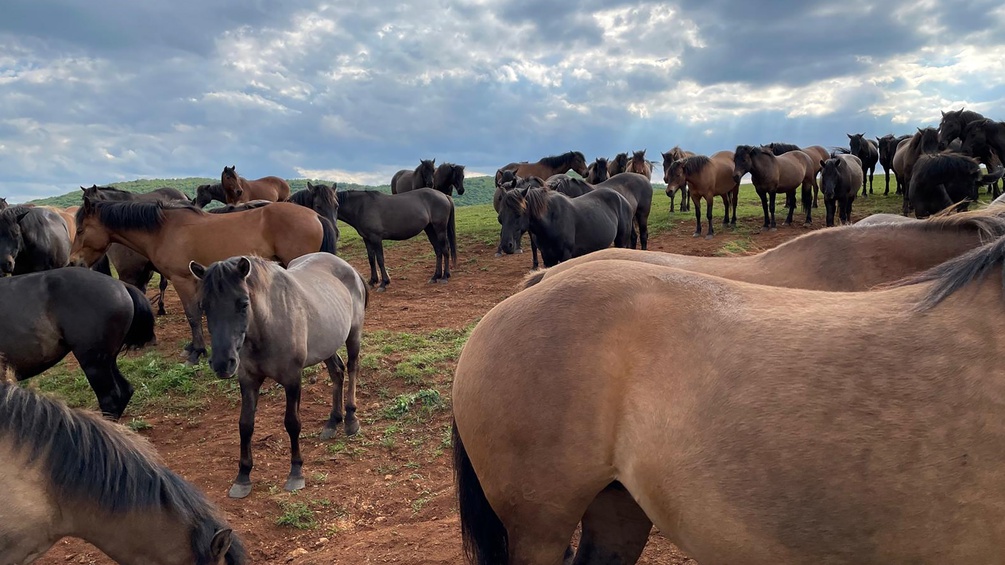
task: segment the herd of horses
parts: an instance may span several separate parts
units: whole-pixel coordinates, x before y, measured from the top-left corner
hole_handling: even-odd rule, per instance
[[[762,204],[765,229],[774,228],[775,196],[784,193],[791,223],[798,196],[808,221],[822,191],[829,224],[850,224],[853,199],[871,194],[875,164],[891,163],[906,213],[808,233],[763,253],[742,257],[695,257],[647,251],[652,167],[643,150],[588,164],[580,151],[499,168],[494,199],[500,225],[499,253],[515,253],[525,232],[545,264],[477,324],[458,361],[452,392],[454,461],[464,549],[472,563],[634,563],[654,526],[701,563],[992,562],[1005,538],[1005,498],[998,493],[1005,435],[997,417],[1005,390],[986,375],[995,372],[1005,244],[1005,204],[967,211],[980,186],[1001,179],[1005,124],[959,112],[943,113],[943,124],[901,139],[849,135],[849,148],[835,151],[776,143],[696,156],[676,147],[663,154],[667,195],[681,194],[680,212],[695,208],[697,235],[713,236],[712,202],[722,199],[725,225],[735,224],[740,179],[749,174]],[[423,159],[416,169],[395,173],[390,194],[311,183],[297,194],[278,176],[248,181],[226,166],[220,184],[199,186],[194,202],[173,188],[138,195],[109,187],[83,188],[81,206],[66,210],[0,202],[0,271],[0,346],[0,361],[19,381],[40,374],[73,352],[108,419],[121,418],[134,391],[115,363],[120,351],[155,341],[155,314],[144,290],[155,271],[176,288],[193,335],[184,353],[190,363],[207,354],[201,321],[205,315],[211,338],[210,367],[219,378],[237,377],[241,394],[239,465],[228,496],[241,499],[252,493],[252,440],[260,388],[269,377],[284,387],[291,456],[286,491],[305,488],[299,411],[302,368],[324,362],[334,385],[331,411],[320,438],[359,432],[355,393],[368,293],[388,286],[381,241],[426,234],[437,255],[432,282],[446,282],[457,255],[453,193],[463,194],[464,167]],[[162,465],[146,442],[101,419],[5,382],[0,384],[0,471],[13,498],[0,509],[0,563],[29,563],[66,535],[84,538],[119,562],[239,564],[248,558],[239,539],[198,491]],[[371,270],[369,281],[337,255],[337,219],[354,227],[364,241]],[[766,349],[751,328],[783,327],[787,338]],[[778,358],[807,360],[778,372]],[[569,543],[580,526],[578,548]]]

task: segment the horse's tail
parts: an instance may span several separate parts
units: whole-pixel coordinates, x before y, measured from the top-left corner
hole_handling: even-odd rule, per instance
[[[451,198],[451,205],[448,223],[448,233],[447,233],[452,262],[452,268],[456,268],[457,254],[455,218],[455,207]]]
[[[801,190],[801,196],[803,211],[805,212],[811,209],[813,200],[812,193],[812,186],[808,183],[803,183]]]
[[[124,346],[139,348],[155,341],[156,337],[154,332],[155,318],[150,302],[141,290],[130,284],[122,282],[133,303],[133,315],[131,323],[124,340]]]
[[[460,515],[461,529],[464,550],[469,562],[479,565],[504,565],[509,563],[508,545],[508,533],[495,511],[491,508],[465,450],[454,421],[452,431],[452,438],[454,454],[454,468]]]
[[[369,286],[361,274],[357,270],[356,274],[357,274],[362,285],[363,290],[364,294],[363,299],[364,297],[364,311],[368,307],[369,299]]]
[[[323,228],[323,238],[319,252],[327,252],[337,256],[338,231],[337,229],[330,220],[318,214],[318,220],[320,221]]]
[[[541,282],[547,273],[548,269],[544,269],[528,274],[523,280],[521,284],[521,289],[526,289],[531,287]]]

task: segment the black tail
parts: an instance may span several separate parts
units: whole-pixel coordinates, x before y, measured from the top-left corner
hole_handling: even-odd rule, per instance
[[[452,261],[452,268],[456,268],[457,254],[455,219],[455,208],[451,199],[451,207],[448,225],[448,241],[449,243]]]
[[[132,300],[134,308],[132,321],[124,340],[124,346],[139,348],[155,341],[155,316],[149,300],[137,287],[127,283],[123,283]]]
[[[1003,175],[1005,175],[1005,166],[998,166],[995,170],[988,174],[983,176],[978,183],[984,185],[994,183],[1003,178]]]
[[[469,562],[479,565],[507,565],[509,561],[507,531],[488,501],[467,455],[454,421],[452,435],[454,455],[454,468],[460,515],[461,531],[465,554]]]
[[[364,290],[364,311],[368,307],[369,299],[369,286],[366,281],[361,274],[357,270],[357,274]]]
[[[339,234],[337,229],[330,220],[320,215],[317,216],[323,227],[323,238],[319,252],[327,252],[337,256],[337,247]]]

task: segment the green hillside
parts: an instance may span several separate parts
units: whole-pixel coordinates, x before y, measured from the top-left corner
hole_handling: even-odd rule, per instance
[[[200,185],[219,182],[219,179],[201,178],[192,177],[179,179],[150,179],[116,183],[110,185],[122,190],[139,193],[145,193],[161,187],[170,187],[178,189],[194,198],[196,188]],[[465,179],[465,195],[455,197],[456,206],[465,206],[491,203],[494,190],[494,178],[486,176]],[[64,207],[80,205],[80,194],[79,190],[58,196],[32,200],[32,204]],[[390,193],[390,185],[367,186],[350,183],[338,183],[339,190],[377,190]],[[308,179],[287,179],[293,192],[306,188]],[[331,181],[320,179],[313,179],[309,181],[330,183]]]

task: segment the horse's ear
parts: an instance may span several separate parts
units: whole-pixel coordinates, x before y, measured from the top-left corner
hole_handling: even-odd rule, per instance
[[[31,210],[32,209],[25,209],[14,214],[14,217],[15,223],[19,223]]]
[[[215,533],[210,543],[210,550],[209,555],[211,563],[222,563],[224,558],[232,545],[233,536],[230,528],[219,530]]]
[[[851,134],[846,134],[849,139],[852,139],[854,136]]]
[[[190,261],[189,266],[189,270],[195,278],[199,280],[203,280],[206,271],[206,267],[195,261]]]
[[[918,127],[917,130],[920,134],[921,133],[923,132],[922,128]]]
[[[80,187],[81,190],[86,192],[87,189],[85,187],[81,186]]]
[[[307,183],[307,187],[309,190],[313,190],[314,188],[314,186],[308,179]]]
[[[239,259],[238,266],[238,272],[246,279],[250,274],[252,265],[250,260],[247,256],[243,256]]]
[[[518,189],[520,196],[526,198],[529,192],[530,188],[531,187],[523,187],[525,188]]]
[[[820,164],[821,168],[825,167],[825,162],[824,160],[820,160]]]

